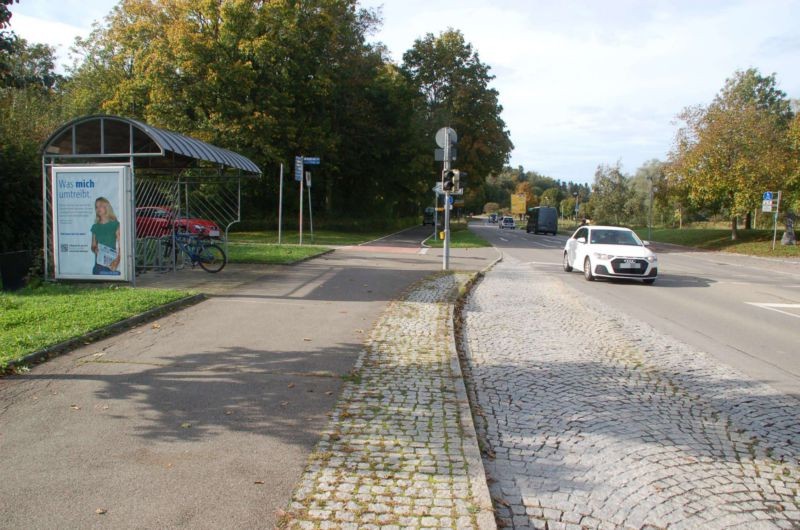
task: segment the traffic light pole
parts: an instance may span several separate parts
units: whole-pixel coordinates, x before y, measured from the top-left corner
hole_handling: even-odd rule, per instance
[[[449,270],[450,238],[450,190],[444,190],[444,232],[445,234],[443,246],[443,257],[442,270],[446,271]],[[448,136],[446,143],[445,141],[443,168],[445,172],[451,170],[450,153],[451,142]]]

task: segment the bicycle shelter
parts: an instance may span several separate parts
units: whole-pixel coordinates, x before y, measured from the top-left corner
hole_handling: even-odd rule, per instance
[[[106,115],[94,115],[77,118],[59,127],[44,144],[42,159],[42,186],[44,261],[45,279],[66,279],[128,281],[135,284],[136,275],[149,270],[176,270],[179,264],[174,255],[165,255],[165,243],[174,250],[174,243],[163,229],[168,223],[187,227],[196,219],[212,222],[221,229],[219,236],[226,246],[230,227],[241,220],[241,179],[259,177],[262,172],[254,162],[239,154],[178,133],[151,126],[135,119]]]

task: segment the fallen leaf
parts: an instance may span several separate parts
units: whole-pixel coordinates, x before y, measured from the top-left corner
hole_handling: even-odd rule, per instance
[[[303,338],[304,341],[312,341],[312,339],[307,337]]]
[[[327,390],[326,395],[332,395],[333,393],[332,391],[328,391]]]
[[[188,429],[192,427],[191,423],[187,422],[185,422],[180,425],[182,427],[180,428]]]
[[[99,508],[95,510],[96,515],[97,514],[102,515],[107,513],[107,510],[103,508]]]
[[[355,332],[359,334],[363,334],[364,332],[364,330],[362,329],[356,329]]]
[[[295,387],[295,384],[293,383],[289,383],[287,386],[287,388],[291,388]]]
[[[159,323],[155,323],[152,325],[152,329],[160,329],[161,327]]]
[[[170,468],[174,465],[171,463],[167,463],[165,467],[168,468]]]
[[[289,402],[287,401],[283,401],[279,404],[281,404],[281,406],[285,406],[289,404]]]
[[[229,410],[227,411],[225,411],[225,415],[230,415],[234,414],[234,412]]]
[[[71,406],[70,404],[70,408],[74,410],[79,410],[82,408],[76,404],[72,404]]]
[[[261,480],[257,480],[253,482],[255,483],[253,484],[261,485],[265,484],[265,482]]]

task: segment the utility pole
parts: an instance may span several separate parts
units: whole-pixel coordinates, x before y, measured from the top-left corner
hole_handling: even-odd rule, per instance
[[[450,236],[450,190],[444,189],[444,230],[445,234],[443,246],[443,260],[442,269],[446,271],[449,270]],[[447,172],[451,169],[450,152],[451,141],[448,133],[445,143],[444,150],[443,172]]]

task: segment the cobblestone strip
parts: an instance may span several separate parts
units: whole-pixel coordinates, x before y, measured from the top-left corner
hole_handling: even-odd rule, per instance
[[[535,272],[528,266],[508,258],[487,275],[467,301],[461,314],[466,338],[462,342],[479,417],[479,432],[487,442],[484,461],[500,528],[800,528],[800,402],[746,376],[628,316],[616,312],[601,302],[582,297],[558,278]]]
[[[407,528],[496,528],[453,341],[452,319],[453,303],[458,290],[469,276],[447,274],[426,280],[409,291],[403,299],[392,303],[378,321],[334,411],[329,429],[324,433],[294,494],[289,510],[282,518],[281,525],[292,528],[392,529]]]

